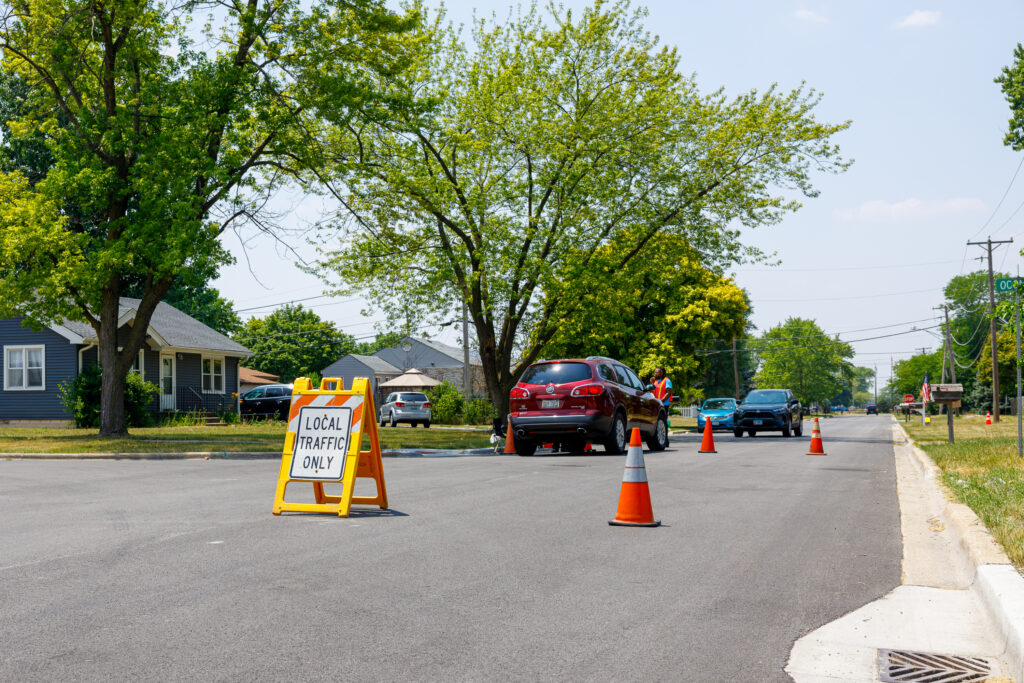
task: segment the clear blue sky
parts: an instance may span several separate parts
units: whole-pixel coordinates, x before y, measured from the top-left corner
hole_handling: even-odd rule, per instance
[[[723,87],[730,95],[776,83],[787,90],[805,82],[825,95],[817,115],[827,121],[853,120],[851,129],[837,137],[844,154],[856,162],[847,174],[818,178],[821,194],[779,225],[748,232],[746,241],[778,255],[780,267],[742,266],[735,271],[736,283],[751,292],[755,323],[761,332],[793,315],[814,319],[827,331],[851,340],[910,329],[910,324],[862,332],[844,332],[931,318],[942,301],[942,287],[952,276],[981,267],[981,248],[964,246],[968,239],[1015,237],[1015,244],[996,251],[995,267],[1015,272],[1024,242],[1024,207],[1024,180],[1024,170],[995,211],[1023,157],[1001,144],[1010,112],[993,78],[1011,59],[1014,46],[1024,38],[1024,6],[1011,2],[962,3],[842,2],[649,2],[648,26],[665,43],[679,46],[683,72],[694,72],[704,91]],[[288,255],[265,238],[251,242],[248,257],[263,284],[253,279],[238,243],[227,241],[240,263],[225,270],[215,285],[241,309],[320,294],[323,285],[292,268]],[[857,365],[878,366],[882,385],[888,377],[890,358],[905,358],[922,346],[936,349],[941,341],[924,332],[855,343]],[[361,303],[317,299],[307,304],[354,335],[371,334],[373,325],[360,314]],[[510,3],[447,2],[450,18],[466,23],[476,11],[504,15]],[[294,199],[296,220],[316,218],[316,203]],[[455,341],[455,331],[441,331],[440,339]],[[589,3],[565,2],[565,7],[583,7]],[[270,308],[251,312],[263,316]]]

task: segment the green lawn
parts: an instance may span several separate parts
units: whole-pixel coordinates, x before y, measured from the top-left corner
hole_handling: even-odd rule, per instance
[[[965,416],[956,418],[954,425],[956,444],[947,443],[946,416],[933,416],[930,424],[922,426],[919,419],[900,424],[943,471],[943,481],[959,501],[967,505],[978,515],[1018,568],[1024,569],[1024,463],[1018,458],[1016,439],[1016,417],[1006,415],[1000,423],[986,426],[984,416]]]
[[[199,426],[189,427],[182,426],[131,429],[127,438],[105,439],[99,437],[97,429],[32,429],[0,428],[0,453],[95,453],[200,452],[212,451],[221,452],[280,452],[283,447],[286,426],[282,421],[214,427]],[[489,432],[452,429],[399,427],[379,427],[383,449],[418,448],[476,448],[489,446]]]

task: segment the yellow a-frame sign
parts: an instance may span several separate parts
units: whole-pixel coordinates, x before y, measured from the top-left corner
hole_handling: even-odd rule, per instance
[[[297,378],[294,383],[287,431],[272,514],[279,515],[284,511],[334,513],[342,517],[348,517],[352,504],[378,505],[382,510],[388,507],[374,403],[367,378],[355,378],[352,390],[346,391],[341,378],[323,378],[319,389],[314,389],[309,378]],[[292,482],[312,482],[315,503],[289,503],[284,500],[286,488]],[[372,478],[376,484],[376,497],[354,497],[356,478]],[[324,482],[341,482],[341,496],[325,495]]]

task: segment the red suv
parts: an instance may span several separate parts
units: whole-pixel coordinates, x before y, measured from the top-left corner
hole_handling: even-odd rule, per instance
[[[664,450],[668,445],[667,410],[653,394],[653,386],[645,383],[628,367],[610,358],[592,356],[585,359],[566,359],[537,362],[529,366],[510,393],[510,420],[516,452],[523,457],[533,455],[538,445],[554,441],[570,452],[581,452],[587,442],[601,443],[607,453],[624,453],[631,428],[639,428],[650,450]]]

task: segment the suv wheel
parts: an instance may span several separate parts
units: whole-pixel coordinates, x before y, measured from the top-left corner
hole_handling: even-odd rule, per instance
[[[736,438],[741,438],[743,435],[743,430],[741,429],[734,429],[733,431],[735,439]]]
[[[397,425],[397,421],[394,413],[393,410],[390,414],[390,426],[392,427],[396,427]]]
[[[513,436],[514,449],[519,456],[528,457],[534,455],[538,445],[534,442]]]
[[[782,429],[782,436],[786,438],[791,437],[791,423],[787,422]]]
[[[801,416],[797,424],[794,428],[794,434],[798,437],[802,437],[803,420]]]
[[[603,445],[606,452],[610,454],[620,454],[624,452],[627,443],[626,432],[626,422],[622,412],[617,412],[614,418],[612,427],[609,433],[603,441]]]
[[[669,440],[667,420],[666,415],[662,414],[658,417],[653,434],[645,438],[648,449],[652,451],[661,451],[668,447]]]
[[[379,418],[379,425],[381,426],[385,426],[387,421],[382,412]]]

